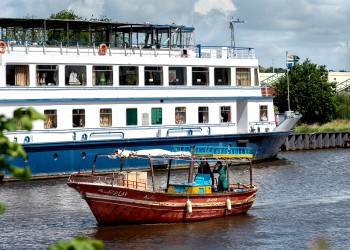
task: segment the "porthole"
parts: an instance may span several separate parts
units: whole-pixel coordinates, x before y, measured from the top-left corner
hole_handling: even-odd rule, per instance
[[[58,159],[58,154],[56,153],[53,154],[53,159],[56,160]]]

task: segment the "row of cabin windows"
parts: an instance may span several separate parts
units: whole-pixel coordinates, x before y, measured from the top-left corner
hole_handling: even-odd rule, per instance
[[[29,65],[6,65],[6,85],[29,86]],[[36,65],[36,86],[44,85],[55,86],[59,85],[59,69],[58,65]],[[87,74],[86,66],[74,65],[66,65],[64,79],[66,86],[72,86],[87,85]],[[92,66],[92,85],[113,85],[113,66]],[[139,75],[140,70],[138,66],[119,66],[119,85],[124,86],[139,85],[140,80]],[[144,85],[164,85],[164,71],[162,66],[144,66]],[[168,77],[169,85],[187,85],[187,71],[186,67],[169,67],[168,72]],[[217,86],[231,86],[231,68],[214,67],[214,84]],[[192,85],[209,85],[209,67],[192,67]],[[236,86],[251,86],[252,81],[250,68],[236,68]],[[254,70],[254,84],[257,85],[259,84],[258,80],[257,69]]]
[[[72,127],[85,127],[85,109],[72,109]],[[48,117],[44,122],[44,128],[46,129],[57,128],[57,110],[44,110],[44,114]],[[100,109],[100,127],[112,127],[112,109],[108,108],[103,108],[105,109]],[[151,108],[151,125],[163,125],[163,118],[162,108],[156,107],[158,108]],[[126,125],[138,125],[138,121],[137,108],[126,108]],[[186,107],[175,107],[175,124],[186,124]],[[205,106],[203,107],[198,107],[198,123],[202,124],[205,123],[209,123],[209,108]],[[231,106],[220,106],[220,115],[221,113],[220,121],[221,123],[231,122]],[[267,105],[260,105],[260,121],[267,121]],[[142,125],[149,125],[149,113],[142,113]],[[21,125],[19,121],[16,129],[21,129]],[[22,116],[29,114],[25,111],[22,111]]]

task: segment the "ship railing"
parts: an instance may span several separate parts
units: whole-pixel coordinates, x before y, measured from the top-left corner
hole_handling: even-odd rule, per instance
[[[198,45],[194,46],[188,45],[187,46],[174,44],[170,46],[162,46],[158,44],[143,45],[141,44],[131,45],[124,43],[109,43],[97,42],[89,43],[77,41],[51,41],[19,40],[6,40],[7,45],[6,53],[10,54],[14,52],[23,52],[27,54],[32,53],[38,53],[47,54],[54,53],[63,55],[64,54],[74,54],[78,55],[85,54],[99,55],[99,49],[101,44],[105,44],[107,46],[107,50],[105,56],[119,55],[130,56],[134,55],[145,56],[157,56],[180,57],[189,58],[193,57],[202,58],[245,59],[255,59],[255,52],[254,48],[238,47],[233,48],[228,46],[204,46]]]
[[[32,53],[40,53],[45,54],[54,53],[63,55],[64,54],[86,54],[99,55],[99,49],[101,44],[105,44],[107,47],[107,51],[105,55],[122,55],[129,56],[133,55],[146,56],[156,56],[183,57],[185,49],[187,53],[188,48],[182,45],[175,45],[164,47],[162,47],[157,44],[153,44],[145,46],[143,45],[129,45],[125,43],[108,43],[98,42],[90,43],[75,41],[43,41],[21,40],[6,40],[7,45],[6,53],[10,54],[14,52],[23,52],[27,54]]]
[[[236,126],[236,123],[226,123],[214,124],[204,123],[200,125],[190,124],[177,125],[147,126],[133,127],[111,128],[93,128],[59,129],[54,128],[38,130],[33,130],[29,132],[25,130],[19,130],[12,132],[6,132],[5,134],[9,139],[17,142],[26,144],[46,142],[51,141],[84,141],[93,140],[116,139],[135,138],[135,133],[142,134],[142,136],[146,136],[166,137],[182,135],[192,136],[197,135],[203,135],[222,134],[222,129],[226,129],[226,131],[232,131],[231,128]]]
[[[138,181],[130,180],[124,180],[123,185],[123,187],[131,188],[145,191],[147,190],[147,183],[142,182]]]
[[[250,130],[251,133],[260,132],[270,132],[270,130],[269,126],[276,126],[275,121],[260,121],[256,122],[249,122]],[[263,130],[264,127],[265,129],[265,131],[261,131]]]
[[[120,135],[121,138],[124,138],[125,135],[124,132],[119,131],[115,132],[109,131],[105,131],[107,132],[94,132],[90,133],[90,138],[95,137],[102,137],[112,135]]]
[[[187,133],[188,136],[194,135],[199,133],[202,134],[203,132],[208,135],[211,135],[212,133],[212,129],[217,128],[236,126],[236,123],[224,123],[220,124],[206,124],[202,126],[194,126],[182,127],[168,128],[166,131],[166,137],[168,137],[172,135],[172,134]]]
[[[198,45],[195,47],[195,51],[197,55],[197,57],[204,58],[218,58],[237,59],[255,59],[255,49],[253,48],[241,47],[234,47],[220,46],[204,46]]]
[[[182,127],[180,128],[169,128],[167,131],[166,135],[167,137],[171,134],[169,133],[176,132],[186,132],[187,130],[187,135],[193,135],[194,130],[195,131],[197,131],[201,132],[202,130],[202,128],[200,127],[192,127],[190,128]]]
[[[72,175],[68,178],[70,182],[85,183],[91,183],[95,184],[104,185],[117,186],[131,188],[146,191],[147,189],[147,183],[141,181],[135,180],[129,180],[124,176],[127,176],[127,173],[121,172],[116,175],[110,176],[100,176],[84,174],[80,174]]]

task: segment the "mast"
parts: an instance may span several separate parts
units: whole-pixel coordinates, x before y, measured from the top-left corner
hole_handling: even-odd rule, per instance
[[[239,18],[236,19],[238,20],[233,20],[233,16],[230,22],[229,28],[231,29],[231,47],[233,48],[237,47],[235,45],[234,30],[234,24],[239,23],[245,23],[245,21],[239,20]]]

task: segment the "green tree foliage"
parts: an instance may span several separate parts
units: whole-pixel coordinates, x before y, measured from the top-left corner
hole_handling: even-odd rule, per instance
[[[79,20],[83,19],[79,16],[72,10],[64,9],[66,10],[62,10],[54,14],[51,14],[49,17],[49,19],[58,19],[75,20]]]
[[[98,240],[93,240],[83,236],[79,236],[69,241],[59,241],[52,245],[48,247],[48,250],[100,250],[104,249],[104,245],[102,241]]]
[[[62,10],[54,14],[54,13],[49,16],[49,19],[55,19],[74,20],[82,20],[82,18],[76,14],[75,14],[73,10],[69,10],[65,9],[66,10]],[[62,41],[66,40],[66,32],[62,32],[62,30],[50,30],[48,33],[48,40],[51,41]],[[68,33],[69,39],[70,40],[79,40],[79,36],[80,34],[75,33],[71,31]],[[88,39],[87,38],[86,36],[84,40]]]
[[[328,82],[328,72],[325,66],[318,66],[314,64],[307,58],[302,64],[297,64],[292,67],[289,72],[290,106],[291,110],[298,111],[303,115],[301,121],[305,123],[324,123],[332,120],[336,117],[337,109],[335,98],[335,83]],[[274,99],[275,105],[281,110],[288,110],[287,74],[274,84],[276,91],[276,98]]]
[[[343,119],[350,120],[350,97],[349,93],[344,92],[342,93],[338,93],[335,97],[338,108],[337,118],[339,119]]]
[[[7,170],[13,176],[21,180],[29,180],[31,177],[31,173],[29,167],[24,168],[20,168],[15,166],[10,165],[6,160],[9,159],[20,157],[24,159],[27,157],[25,152],[21,145],[9,140],[3,133],[7,131],[10,132],[16,130],[19,123],[22,129],[31,130],[33,126],[31,122],[35,120],[46,119],[46,116],[40,114],[33,108],[30,107],[26,109],[20,108],[15,110],[12,118],[8,118],[3,115],[0,115],[0,171]],[[0,202],[0,214],[3,214],[5,211],[5,205]],[[24,112],[27,115],[23,115]],[[10,158],[5,158],[5,156],[8,157]]]
[[[73,10],[69,10],[65,9],[56,13],[51,14],[49,18],[52,19],[75,20],[86,20],[76,14]],[[89,43],[89,36],[88,31],[69,31],[68,33],[69,41],[79,41],[80,44],[85,44]],[[48,40],[51,42],[59,42],[67,40],[67,35],[65,31],[61,30],[50,30],[48,33]],[[92,36],[93,41],[102,41],[106,40],[106,31],[101,30],[101,31],[93,33]],[[89,21],[94,21],[109,22],[112,20],[106,16],[100,17],[102,18],[97,18],[92,15]],[[63,45],[66,45],[65,41]]]
[[[20,108],[15,110],[12,118],[8,118],[3,115],[0,115],[0,170],[6,170],[10,172],[13,176],[21,180],[27,180],[31,178],[30,168],[20,168],[10,165],[5,158],[5,155],[11,158],[20,157],[24,159],[27,157],[25,152],[21,145],[9,140],[3,133],[7,131],[9,132],[17,130],[18,125],[20,124],[21,128],[30,131],[33,126],[32,122],[36,120],[42,120],[46,119],[46,116],[38,113],[34,108],[28,107],[30,108]]]
[[[286,70],[282,68],[275,68],[271,67],[267,68],[264,67],[259,65],[259,72],[264,73],[285,73]]]
[[[0,115],[0,171],[6,170],[11,173],[11,175],[21,180],[29,180],[31,177],[30,167],[22,168],[10,165],[5,158],[6,155],[11,158],[18,157],[25,159],[27,157],[24,149],[18,144],[9,140],[4,134],[4,132],[14,131],[18,128],[18,124],[23,129],[30,131],[33,127],[33,121],[38,120],[45,120],[47,116],[38,113],[34,108],[31,107],[27,108],[20,108],[15,110],[12,118],[8,118],[4,115]],[[48,249],[53,250],[100,250],[104,248],[104,243],[99,240],[93,240],[83,236],[78,236],[69,241],[59,241],[49,247]],[[6,209],[4,204],[0,203],[0,215],[4,213]]]

